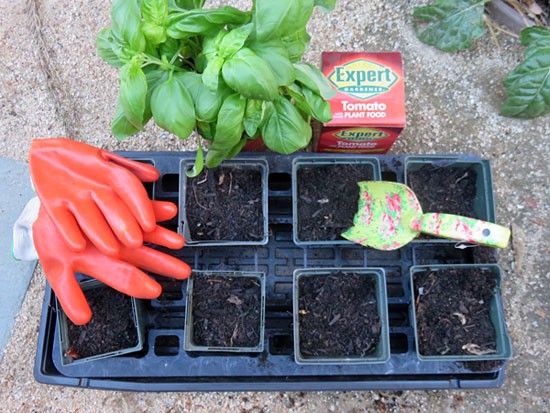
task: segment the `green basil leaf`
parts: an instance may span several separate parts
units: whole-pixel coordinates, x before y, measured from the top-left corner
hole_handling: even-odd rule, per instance
[[[224,63],[224,59],[218,56],[214,56],[208,63],[205,70],[202,75],[202,80],[205,86],[214,91],[218,89],[219,80],[220,72]]]
[[[253,137],[255,136],[262,121],[264,112],[263,109],[263,101],[258,100],[248,99],[246,103],[245,114],[243,124],[246,132],[248,136]]]
[[[193,167],[192,170],[190,170],[186,171],[186,176],[190,178],[192,178],[196,177],[202,172],[204,165],[204,154],[202,146],[202,142],[200,138],[198,138],[198,150],[197,150],[195,162]]]
[[[157,124],[166,130],[175,134],[180,138],[185,139],[189,137],[195,126],[195,112],[192,98],[182,82],[178,80],[178,74],[174,73],[172,77],[156,88],[151,98],[151,107],[154,118]]]
[[[222,81],[217,90],[214,91],[207,87],[201,82],[200,85],[197,97],[195,101],[196,116],[198,120],[206,122],[215,122],[218,116],[222,103],[232,92]]]
[[[226,59],[234,54],[243,47],[246,41],[250,35],[253,28],[253,24],[249,23],[249,24],[242,26],[231,31],[225,35],[219,44],[219,54],[222,58]]]
[[[276,79],[268,64],[248,48],[241,48],[236,54],[226,61],[222,68],[223,77],[228,86],[242,95],[247,98],[270,101],[276,98],[279,94]]]
[[[209,149],[227,154],[241,139],[244,130],[243,123],[246,101],[240,94],[235,93],[225,99],[219,111],[215,135],[214,139]]]
[[[295,81],[296,75],[292,62],[288,59],[288,53],[283,43],[279,40],[274,40],[263,43],[255,42],[249,45],[249,47],[254,53],[265,61],[270,67],[274,75],[277,80],[278,86],[287,86],[291,84]]]
[[[143,20],[142,30],[147,40],[156,45],[165,42],[167,38],[165,25],[168,14],[168,4],[167,0],[141,0],[140,4],[140,8]]]
[[[334,8],[337,0],[315,0],[315,5],[325,11],[332,11]]]
[[[117,104],[113,120],[112,119],[111,128],[112,134],[119,140],[123,140],[130,136],[134,135],[142,129],[136,127],[127,119],[119,99],[119,101]]]
[[[283,37],[281,40],[283,44],[287,50],[288,55],[291,62],[296,62],[300,61],[304,53],[309,45],[311,38],[307,32],[305,28],[301,30],[288,36]]]
[[[215,133],[215,124],[197,121],[197,128],[199,132],[204,139],[212,141],[214,139]]]
[[[240,153],[248,141],[249,140],[245,137],[244,137],[227,153],[226,157],[227,159],[231,159]]]
[[[122,39],[126,41],[130,49],[137,53],[139,53],[143,51],[145,47],[145,39],[141,29],[141,15],[138,3],[134,0],[113,0],[111,10],[111,16],[113,24],[113,32],[119,33]]]
[[[533,118],[550,114],[550,36],[544,39],[531,42],[529,47],[525,55],[525,60],[506,76],[503,82],[507,93],[507,97],[501,108],[501,115],[510,117],[527,118]],[[542,46],[545,42],[546,47]]]
[[[301,87],[295,84],[287,87],[287,91],[294,101],[296,106],[303,112],[309,116],[314,118],[324,123],[329,122],[332,118],[330,104],[317,94],[305,86]]]
[[[313,12],[314,0],[275,1],[271,0],[256,0],[255,5],[255,12],[254,16],[257,38],[261,41],[276,37],[283,37],[294,33],[305,28]]]
[[[250,14],[229,6],[225,6],[215,9],[196,9],[185,12],[173,13],[168,17],[167,32],[169,37],[180,39],[192,36],[198,34],[207,34],[221,29],[227,25],[233,24],[238,25],[247,24],[250,20]]]
[[[332,120],[332,116],[330,104],[320,96],[307,87],[303,87],[302,90],[303,95],[311,111],[306,112],[307,114],[323,123],[327,123]]]
[[[222,151],[220,151],[209,148],[206,158],[206,166],[209,168],[214,168],[218,166],[224,160],[226,156],[226,152]]]
[[[203,41],[202,54],[209,60],[218,55],[219,48],[220,44],[225,36],[229,33],[224,29],[222,29],[214,36],[209,36],[205,37]]]
[[[201,87],[202,82],[200,74],[193,72],[178,72],[177,76],[178,80],[182,83],[189,93],[195,103],[198,98],[199,91]]]
[[[310,125],[303,119],[296,107],[283,97],[279,97],[276,101],[266,103],[270,108],[266,115],[266,120],[261,129],[264,142],[269,149],[284,154],[289,154],[306,147],[311,140],[312,132]]]
[[[418,39],[424,43],[434,46],[442,51],[452,52],[468,48],[472,45],[472,41],[482,36],[485,32],[483,23],[484,5],[490,0],[436,0],[431,4],[415,8],[413,12],[413,16],[417,21],[414,26]]]
[[[146,103],[147,89],[147,81],[144,73],[141,68],[141,60],[137,58],[133,58],[131,62],[122,67],[119,77],[119,98],[126,117],[134,126],[140,129],[144,126],[144,116]]]
[[[119,68],[123,66],[124,64],[113,50],[114,40],[110,29],[102,29],[98,34],[96,40],[98,55],[110,65]]]
[[[546,49],[550,41],[550,29],[545,27],[536,26],[526,28],[521,31],[520,38],[522,44],[528,47],[525,53],[525,59],[529,59],[531,54],[535,53],[541,49]]]
[[[145,125],[149,120],[152,116],[151,105],[151,99],[152,95],[156,88],[166,81],[169,78],[170,72],[165,70],[160,69],[151,67],[144,67],[144,71],[148,86],[147,90],[146,103],[143,124]]]
[[[320,70],[308,63],[304,62],[297,62],[293,64],[296,71],[296,80],[313,91],[321,96],[325,99],[331,99],[336,93],[336,92]]]

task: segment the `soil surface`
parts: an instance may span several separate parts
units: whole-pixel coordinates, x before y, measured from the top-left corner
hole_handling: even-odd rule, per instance
[[[132,313],[131,298],[109,287],[97,287],[84,292],[92,311],[92,320],[84,326],[78,326],[68,321],[68,330],[69,348],[66,355],[72,358],[84,358],[133,347],[138,344],[138,336]]]
[[[210,275],[199,275],[195,274],[193,282],[193,341],[195,345],[217,347],[255,347],[260,344],[261,312],[261,287],[259,281],[252,277],[229,277]]]
[[[414,274],[414,292],[416,307],[416,319],[418,335],[419,351],[422,355],[480,355],[496,353],[496,333],[490,318],[490,303],[495,291],[497,277],[494,272],[482,269],[451,269],[447,270],[430,271]]]
[[[198,177],[188,180],[186,195],[186,215],[191,234],[192,240],[256,241],[264,239],[264,218],[262,204],[262,176],[259,170],[220,167],[213,169],[205,169]]]
[[[475,218],[482,218],[475,215],[474,202],[476,195],[476,183],[477,175],[476,171],[471,168],[455,167],[447,167],[439,168],[429,165],[425,165],[416,171],[412,171],[407,174],[407,179],[408,185],[416,195],[422,207],[424,213],[435,212],[459,215]]]
[[[299,283],[299,322],[300,350],[303,355],[315,357],[331,357],[364,356],[374,352],[379,341],[381,329],[381,324],[377,308],[375,282],[370,276],[339,272],[328,276],[321,276],[301,277]]]
[[[340,234],[350,228],[353,224],[353,219],[358,207],[359,189],[357,182],[373,180],[373,171],[371,165],[351,164],[336,164],[331,165],[304,167],[297,170],[298,199],[297,203],[298,215],[298,238],[303,241],[326,241],[341,239]]]

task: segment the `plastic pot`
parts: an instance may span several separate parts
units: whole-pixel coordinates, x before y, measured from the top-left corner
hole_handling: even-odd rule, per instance
[[[184,338],[184,348],[186,351],[207,352],[225,352],[248,353],[263,353],[264,345],[265,317],[266,283],[265,274],[260,272],[213,271],[194,271],[188,280],[187,287]],[[259,293],[260,297],[259,303],[260,307],[260,322],[258,328],[258,341],[255,345],[245,346],[211,346],[202,344],[197,342],[194,332],[194,307],[193,296],[196,286],[196,281],[197,277],[222,277],[231,282],[236,279],[241,278],[247,278],[256,280],[260,287]],[[221,315],[217,314],[215,315],[225,320],[223,313]],[[234,302],[230,302],[225,305],[238,305]],[[209,314],[202,317],[213,317],[213,315]],[[227,291],[221,291],[222,294]],[[225,300],[226,302],[231,300]]]
[[[180,165],[179,225],[178,230],[185,238],[187,246],[238,246],[265,245],[268,241],[268,162],[264,159],[245,158],[247,159],[236,159],[224,161],[219,167],[232,168],[243,170],[252,170],[261,172],[261,179],[262,191],[261,200],[263,233],[263,237],[258,241],[224,239],[216,240],[198,240],[192,238],[189,224],[187,206],[187,189],[190,179],[199,179],[197,178],[188,178],[185,173],[194,165],[194,161],[189,159],[183,160]],[[227,208],[234,208],[238,209],[240,205],[227,205]]]
[[[71,322],[67,317],[56,299],[57,315],[57,319],[59,326],[59,332],[61,356],[61,361],[64,366],[72,366],[97,360],[137,352],[143,349],[144,325],[142,318],[142,313],[141,302],[133,297],[124,296],[121,292],[120,295],[125,299],[130,299],[131,303],[131,316],[136,330],[137,338],[137,345],[124,348],[87,357],[77,358],[73,358],[68,356],[69,351],[74,343],[70,343],[69,326]],[[97,280],[86,280],[80,284],[85,295],[89,290],[102,289],[109,289],[111,288]]]
[[[453,269],[481,269],[490,271],[497,276],[496,285],[493,296],[490,302],[490,319],[495,331],[496,349],[495,353],[478,355],[474,354],[470,355],[455,354],[443,355],[425,355],[420,352],[419,345],[419,339],[417,327],[416,306],[413,301],[411,308],[414,331],[416,352],[418,357],[421,361],[475,361],[498,360],[506,360],[511,358],[512,352],[510,338],[507,332],[506,328],[503,308],[501,300],[500,289],[502,275],[501,268],[495,264],[464,264],[460,265],[437,265],[415,266],[411,267],[410,272],[410,277],[411,293],[413,298],[416,290],[414,284],[414,276],[419,273]]]
[[[294,347],[294,357],[297,364],[353,364],[384,363],[388,361],[390,357],[389,328],[385,271],[381,268],[323,268],[321,269],[303,269],[295,270],[293,274],[293,325]],[[356,274],[362,277],[371,277],[375,282],[376,307],[381,326],[380,336],[374,352],[363,356],[358,355],[356,356],[328,357],[324,356],[316,357],[303,354],[301,350],[300,341],[300,315],[299,300],[301,296],[301,290],[300,281],[307,277],[325,277],[338,272],[346,274]]]
[[[293,159],[292,166],[292,187],[293,229],[293,239],[295,244],[301,246],[323,245],[328,246],[348,244],[353,243],[341,237],[337,239],[328,239],[306,240],[300,237],[299,203],[300,191],[298,180],[298,175],[301,169],[311,169],[333,165],[367,165],[371,170],[372,180],[381,180],[381,170],[378,158],[367,156],[343,156],[333,157],[318,155],[320,156],[299,156]],[[342,183],[335,182],[331,182],[332,186],[327,184],[324,188],[331,193],[336,193],[340,192]],[[349,208],[356,214],[358,198],[350,202]],[[354,224],[350,221],[350,227]]]
[[[474,170],[476,174],[476,192],[473,201],[473,208],[474,212],[471,217],[491,222],[495,222],[495,208],[493,194],[493,181],[489,161],[476,158],[466,155],[417,155],[405,157],[404,164],[404,183],[412,188],[418,197],[421,193],[412,186],[411,187],[409,173],[419,170],[427,165],[433,167],[434,173],[444,168],[470,168]],[[426,236],[424,237],[419,237],[412,241],[416,243],[428,242],[435,243],[456,243],[456,241],[436,237]],[[422,205],[423,213],[434,212],[441,212],[452,213],[449,211],[431,211],[427,210],[426,206]]]

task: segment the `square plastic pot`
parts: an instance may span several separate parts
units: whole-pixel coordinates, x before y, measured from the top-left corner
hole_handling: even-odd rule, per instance
[[[187,285],[185,320],[184,337],[184,350],[191,352],[223,352],[246,353],[262,353],[264,349],[265,315],[266,285],[265,274],[260,272],[217,271],[194,271],[188,280]],[[193,293],[195,286],[194,280],[198,276],[211,276],[231,278],[239,278],[243,277],[254,278],[259,282],[261,295],[260,304],[261,307],[259,333],[259,341],[256,346],[242,347],[235,347],[209,346],[201,345],[195,342],[193,334]]]
[[[353,244],[352,242],[343,238],[334,240],[302,240],[299,236],[298,200],[300,195],[298,185],[298,173],[301,168],[312,168],[329,165],[353,164],[368,165],[372,168],[372,180],[381,180],[381,171],[379,158],[359,155],[360,156],[339,156],[335,158],[323,156],[307,156],[294,158],[292,164],[292,200],[293,222],[293,239],[295,244],[301,246],[311,246],[315,245],[320,246],[327,246]],[[350,207],[356,212],[358,204],[358,198]]]
[[[128,297],[131,301],[131,308],[132,316],[137,333],[138,343],[134,346],[92,356],[75,359],[65,356],[71,345],[69,338],[68,327],[71,322],[66,315],[58,301],[56,299],[57,314],[57,318],[59,326],[59,332],[61,356],[61,361],[64,366],[75,366],[84,363],[106,358],[115,357],[126,354],[137,352],[142,350],[144,345],[144,323],[142,315],[142,311],[141,302],[133,297]],[[111,288],[97,280],[89,280],[79,283],[84,293],[93,289],[108,289]]]
[[[315,364],[319,365],[332,364],[361,364],[384,363],[388,361],[390,357],[389,327],[385,271],[381,268],[347,268],[298,269],[293,272],[293,327],[294,349],[294,357],[297,364]],[[300,325],[299,314],[300,280],[305,277],[326,277],[336,272],[341,272],[345,274],[357,274],[365,277],[369,277],[375,280],[375,292],[377,303],[378,316],[380,317],[381,328],[379,341],[374,352],[365,356],[321,357],[315,357],[304,355],[300,350]]]
[[[496,347],[496,352],[491,354],[479,355],[424,355],[419,352],[419,341],[416,318],[416,311],[414,301],[411,307],[412,316],[411,319],[413,323],[416,352],[419,359],[423,361],[476,361],[499,360],[508,360],[512,357],[511,341],[506,329],[504,314],[501,298],[500,291],[502,276],[501,268],[495,264],[462,264],[460,265],[438,265],[412,266],[410,270],[410,282],[412,298],[414,299],[414,275],[421,272],[454,269],[468,269],[475,268],[487,270],[493,272],[497,277],[496,285],[493,296],[490,303],[490,318],[495,331]]]
[[[182,160],[180,164],[179,224],[178,227],[178,232],[183,235],[186,241],[186,246],[240,246],[263,245],[267,244],[269,239],[268,228],[268,162],[264,159],[247,158],[245,159],[234,158],[236,159],[224,161],[219,167],[228,167],[249,170],[256,170],[261,172],[262,194],[261,204],[263,216],[263,236],[261,240],[255,241],[231,240],[196,240],[192,239],[187,217],[186,192],[189,178],[186,176],[186,172],[194,165],[194,160]]]
[[[470,217],[491,222],[495,222],[495,209],[493,193],[493,184],[491,171],[489,161],[476,158],[466,155],[415,155],[405,157],[404,164],[404,183],[410,187],[409,177],[409,173],[419,170],[426,165],[430,165],[434,167],[434,174],[440,168],[472,168],[476,173],[476,193],[473,203],[474,216]],[[416,243],[428,242],[435,243],[456,243],[456,241],[447,239],[434,237],[430,236],[425,238],[419,237],[412,241]],[[434,212],[447,212],[445,211],[428,211],[423,208],[423,213]]]

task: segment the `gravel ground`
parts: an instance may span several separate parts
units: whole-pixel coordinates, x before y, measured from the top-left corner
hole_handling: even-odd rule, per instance
[[[498,222],[513,227],[513,245],[501,254],[500,262],[505,272],[503,287],[506,316],[514,347],[514,357],[507,369],[507,382],[498,390],[411,392],[241,393],[150,394],[71,389],[37,384],[32,373],[45,279],[40,269],[36,271],[0,366],[0,406],[7,411],[87,411],[118,412],[154,411],[307,412],[413,411],[550,412],[548,372],[550,356],[548,347],[550,314],[548,241],[550,234],[546,219],[549,215],[547,161],[550,151],[550,121],[548,117],[530,121],[503,118],[497,115],[505,94],[501,81],[523,56],[523,49],[515,39],[501,35],[499,49],[487,35],[469,50],[454,54],[444,54],[419,42],[413,32],[410,15],[414,6],[424,4],[423,0],[402,1],[340,0],[335,11],[328,15],[316,12],[309,27],[313,39],[306,59],[318,65],[321,50],[348,51],[401,51],[405,62],[407,93],[408,126],[393,149],[394,153],[472,153],[492,161]],[[137,137],[120,144],[110,135],[109,126],[117,93],[117,72],[98,58],[95,51],[95,34],[110,23],[108,2],[73,0],[27,0],[19,2],[0,0],[0,33],[3,46],[0,50],[0,156],[25,161],[31,139],[38,137],[67,136],[111,150],[186,150],[194,148],[194,140],[181,141],[151,125]],[[224,2],[244,8],[250,5],[245,1]]]

